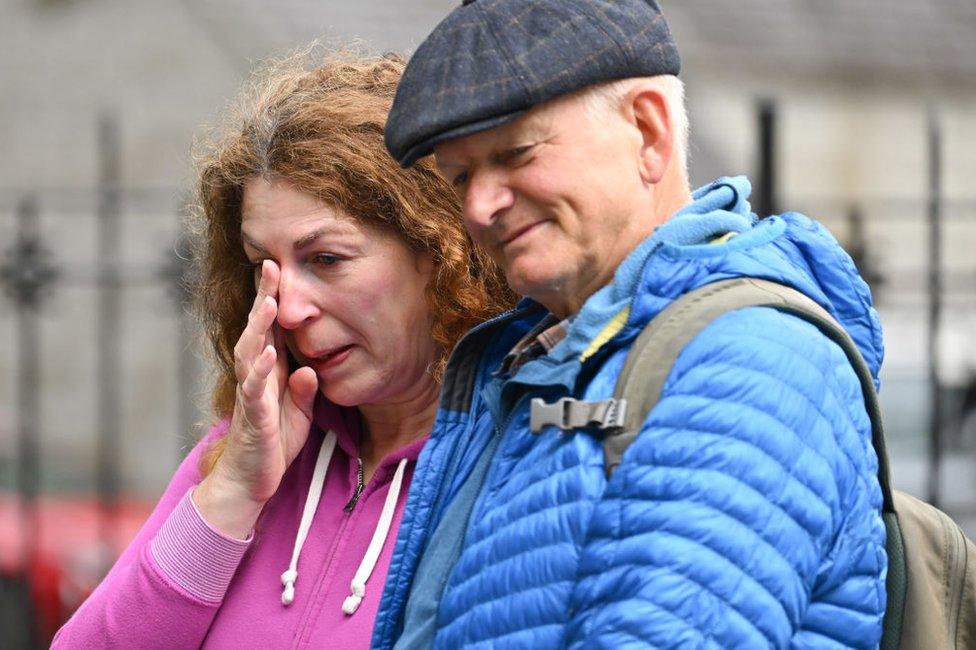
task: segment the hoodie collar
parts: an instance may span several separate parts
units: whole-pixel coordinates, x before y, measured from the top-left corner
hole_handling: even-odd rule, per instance
[[[335,432],[337,448],[351,458],[358,458],[363,425],[361,414],[357,408],[337,405],[319,394],[314,405],[313,416],[314,425],[324,433],[331,430]],[[400,460],[405,458],[409,462],[415,462],[426,441],[429,437],[429,433],[385,456],[378,467],[377,472],[394,471]]]

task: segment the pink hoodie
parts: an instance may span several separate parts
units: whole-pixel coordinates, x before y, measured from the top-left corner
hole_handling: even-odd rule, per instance
[[[338,407],[319,399],[308,442],[286,472],[278,491],[265,506],[248,542],[228,538],[207,526],[189,496],[202,477],[198,468],[200,456],[212,441],[226,433],[228,422],[217,424],[183,461],[149,519],[104,580],[55,637],[52,648],[298,648],[309,647],[368,648],[409,484],[425,436],[385,458],[350,510],[358,482],[359,412]],[[282,573],[289,569],[305,508],[309,508],[307,537],[300,546],[292,603],[283,605]],[[308,497],[320,449],[332,447],[327,431],[334,431],[334,446],[317,506]],[[385,534],[379,522],[399,465],[402,481],[386,510],[393,520]],[[357,569],[361,578],[369,572],[362,598],[350,597]],[[370,574],[368,554],[376,559]]]

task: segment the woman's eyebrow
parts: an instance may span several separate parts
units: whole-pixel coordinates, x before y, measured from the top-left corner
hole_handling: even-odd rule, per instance
[[[298,238],[293,244],[294,250],[299,250],[310,245],[323,236],[329,234],[334,234],[341,235],[334,226],[325,226],[316,229]],[[242,241],[250,247],[263,254],[267,253],[266,249],[244,232],[242,232]]]
[[[325,227],[321,227],[306,234],[299,238],[294,242],[293,247],[296,251],[313,243],[320,237],[335,229],[333,228]]]
[[[244,243],[257,251],[262,254],[267,253],[266,249],[255,241],[245,233],[242,232],[241,236]]]

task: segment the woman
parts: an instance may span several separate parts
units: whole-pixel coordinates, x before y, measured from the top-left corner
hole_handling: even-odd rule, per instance
[[[182,463],[150,519],[101,585],[56,636],[54,647],[366,647],[369,639],[414,463],[433,426],[445,357],[464,330],[507,305],[510,296],[494,266],[469,245],[452,190],[428,164],[405,172],[387,155],[382,142],[383,125],[404,63],[397,57],[364,60],[334,58],[308,72],[289,64],[278,65],[248,86],[244,114],[230,116],[228,132],[203,156],[199,187],[202,269],[198,292],[203,321],[217,357],[218,377],[212,401],[220,421]]]

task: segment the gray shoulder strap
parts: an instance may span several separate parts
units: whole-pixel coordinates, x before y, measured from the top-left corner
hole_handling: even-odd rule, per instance
[[[731,311],[754,306],[770,307],[799,317],[815,325],[844,351],[859,378],[872,426],[872,441],[879,461],[879,480],[884,497],[884,511],[893,512],[890,473],[879,405],[871,374],[856,345],[844,329],[830,314],[811,299],[792,288],[769,281],[752,278],[735,278],[706,285],[677,299],[648,324],[633,344],[617,382],[614,398],[626,400],[627,407],[623,425],[620,429],[606,434],[604,439],[605,467],[608,478],[620,463],[625,451],[635,439],[647,416],[660,399],[663,386],[679,354],[689,342],[718,317]]]

